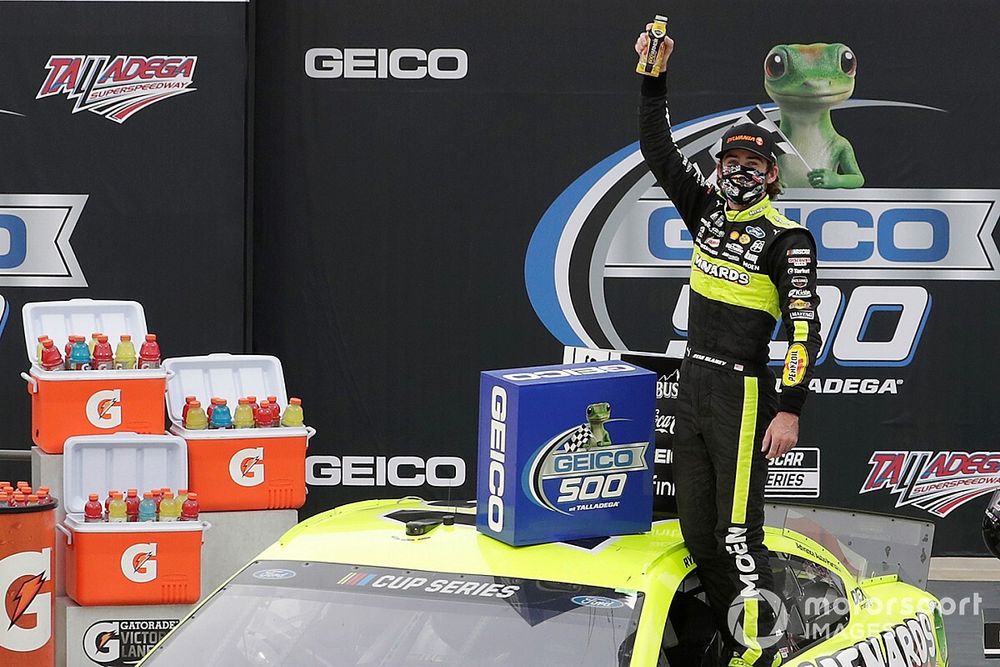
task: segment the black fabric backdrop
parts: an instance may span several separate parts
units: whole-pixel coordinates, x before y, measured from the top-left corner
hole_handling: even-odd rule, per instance
[[[158,334],[164,356],[244,351],[246,262],[246,95],[248,71],[247,6],[241,3],[63,2],[2,2],[0,8],[0,104],[2,133],[0,197],[24,194],[89,194],[70,241],[86,283],[78,287],[10,286],[17,270],[0,275],[0,293],[7,301],[8,314],[0,343],[0,370],[6,389],[0,408],[4,448],[29,448],[29,399],[18,374],[28,368],[20,310],[25,302],[79,298],[135,300],[143,304],[149,330]],[[198,57],[191,92],[154,103],[120,124],[88,111],[72,114],[74,102],[64,94],[34,99],[47,75],[45,67],[50,55],[190,55]],[[19,479],[28,473],[18,467]]]
[[[761,61],[771,46],[782,43],[843,42],[855,50],[860,64],[854,98],[908,101],[943,108],[947,113],[862,109],[834,112],[835,127],[854,142],[869,188],[988,188],[996,186],[992,125],[999,94],[990,82],[999,60],[988,47],[996,7],[986,2],[948,2],[946,24],[938,2],[768,2],[765,10],[720,1],[664,7],[656,3],[557,2],[553,3],[384,2],[361,5],[267,1],[258,4],[256,58],[254,349],[283,357],[290,393],[305,396],[308,421],[320,430],[309,453],[320,457],[461,455],[470,465],[461,488],[312,485],[305,515],[347,500],[415,492],[428,496],[473,495],[478,370],[561,361],[562,344],[541,323],[526,295],[523,261],[536,224],[556,197],[591,166],[637,139],[635,112],[638,88],[632,43],[645,21],[666,8],[677,45],[671,64],[671,117],[675,123],[737,107],[768,101],[761,84]],[[817,377],[902,379],[898,394],[813,396],[803,418],[801,443],[823,450],[820,504],[932,516],[915,508],[894,509],[895,497],[885,490],[859,495],[873,450],[987,452],[998,449],[993,376],[1000,368],[991,340],[998,323],[995,283],[981,280],[901,281],[926,287],[934,303],[912,364],[900,368],[840,367],[830,358]],[[306,50],[314,48],[461,48],[468,53],[468,75],[460,80],[308,78],[303,67]],[[682,280],[605,281],[609,306],[640,349],[663,347]],[[981,497],[938,520],[938,553],[981,553],[978,525],[986,501]],[[829,280],[848,295],[857,285],[900,281]]]

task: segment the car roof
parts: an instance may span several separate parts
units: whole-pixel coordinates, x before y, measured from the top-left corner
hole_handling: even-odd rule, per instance
[[[514,547],[477,532],[475,528],[475,505],[473,501],[444,502],[409,498],[365,501],[348,504],[312,517],[295,526],[259,556],[259,560],[295,560],[525,578],[648,591],[654,580],[672,590],[694,567],[676,519],[655,522],[648,533]],[[836,572],[850,589],[857,585],[856,580],[839,559],[815,541],[795,531],[765,526],[765,542],[769,549],[799,556],[823,565]],[[456,524],[439,526],[420,536],[406,536],[406,521],[453,514]]]
[[[396,500],[375,500],[349,504],[308,519],[290,530],[276,543],[260,555],[260,559],[345,563],[418,570],[440,571],[561,581],[613,588],[647,590],[648,578],[668,570],[683,576],[692,566],[676,520],[656,522],[649,533],[514,547],[477,532],[475,528],[475,507],[470,503],[427,502],[414,497]],[[420,536],[406,536],[405,521],[454,513],[457,519],[454,526],[439,526]]]

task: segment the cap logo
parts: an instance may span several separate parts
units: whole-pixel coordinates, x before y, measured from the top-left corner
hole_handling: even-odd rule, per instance
[[[736,141],[745,141],[754,142],[759,145],[763,145],[763,139],[760,137],[756,137],[749,135],[734,135],[727,138],[726,141],[727,144]]]

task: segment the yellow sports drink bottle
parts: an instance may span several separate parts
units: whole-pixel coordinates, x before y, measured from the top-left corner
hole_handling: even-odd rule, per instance
[[[662,59],[658,57],[660,49],[666,36],[667,22],[667,17],[657,14],[647,34],[649,39],[647,49],[637,65],[636,71],[641,74],[654,77],[661,75],[663,65]]]

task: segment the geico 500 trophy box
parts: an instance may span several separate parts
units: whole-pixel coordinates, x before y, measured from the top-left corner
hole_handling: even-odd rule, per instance
[[[477,527],[480,532],[514,546],[648,531],[651,526],[655,373],[618,361],[490,371],[481,374],[477,501]]]

